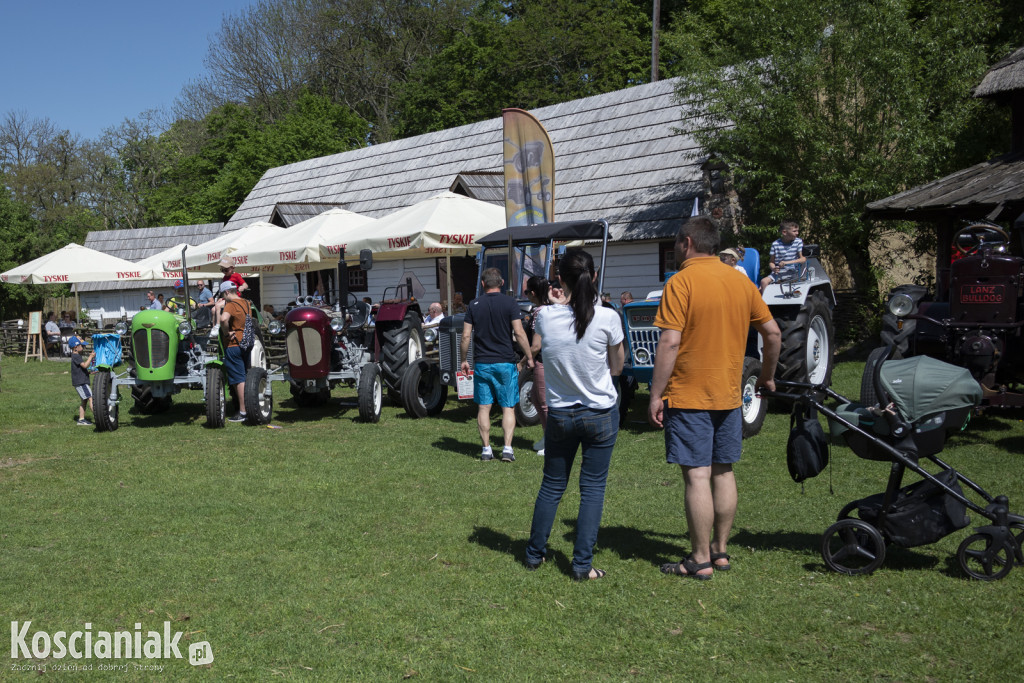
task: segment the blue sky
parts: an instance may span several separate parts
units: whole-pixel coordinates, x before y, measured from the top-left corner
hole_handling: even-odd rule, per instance
[[[47,117],[58,126],[86,138],[97,138],[104,128],[116,126],[126,118],[134,118],[144,110],[171,106],[185,83],[204,73],[203,63],[210,40],[218,33],[224,15],[236,15],[256,0],[178,0],[169,3],[150,0],[42,0],[0,0],[4,62],[0,72],[0,116],[12,111],[25,112],[31,119]]]

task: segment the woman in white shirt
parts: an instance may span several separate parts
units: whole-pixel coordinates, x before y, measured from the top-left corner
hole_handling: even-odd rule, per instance
[[[580,581],[601,578],[606,572],[592,567],[592,558],[602,514],[605,489],[612,451],[617,437],[618,420],[616,383],[621,372],[624,357],[622,324],[616,311],[599,306],[593,259],[586,251],[574,249],[567,251],[559,264],[559,278],[562,289],[551,288],[550,300],[554,303],[539,310],[533,344],[534,353],[541,349],[545,365],[546,397],[548,416],[545,438],[545,462],[540,490],[537,496],[525,562],[528,569],[537,569],[545,559],[547,541],[578,450],[582,449],[580,476],[580,501],[572,568],[573,578]]]

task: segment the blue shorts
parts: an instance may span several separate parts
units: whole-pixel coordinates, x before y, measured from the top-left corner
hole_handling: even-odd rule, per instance
[[[731,464],[740,461],[742,443],[742,419],[741,408],[726,410],[711,410],[670,409],[666,406],[664,413],[666,459],[668,463],[691,467],[708,467],[714,464]]]
[[[496,402],[503,408],[510,408],[518,404],[519,393],[518,382],[518,373],[515,363],[477,363],[474,367],[474,402],[479,405],[490,405]]]
[[[768,273],[772,283],[787,279],[793,279],[797,277],[799,273],[798,269],[791,268],[781,269],[778,273]]]
[[[237,346],[231,346],[226,349],[224,361],[224,366],[226,370],[229,385],[235,385],[245,382],[246,372],[250,364],[248,352],[244,352]]]
[[[89,399],[92,395],[91,390],[88,384],[83,384],[81,385],[75,385],[74,387],[80,397],[83,401]]]

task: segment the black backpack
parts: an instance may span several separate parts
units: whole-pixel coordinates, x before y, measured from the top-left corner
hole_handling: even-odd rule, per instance
[[[829,463],[828,441],[817,418],[817,409],[811,405],[802,406],[798,403],[794,407],[791,417],[791,428],[787,446],[787,463],[790,475],[796,483],[800,483],[821,473]]]

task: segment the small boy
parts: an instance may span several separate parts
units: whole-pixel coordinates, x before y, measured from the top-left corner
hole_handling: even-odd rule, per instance
[[[761,281],[760,288],[763,292],[766,286],[783,278],[793,276],[797,274],[796,266],[807,261],[802,252],[803,243],[799,236],[799,227],[795,221],[787,220],[781,223],[780,230],[780,238],[774,241],[770,247],[769,264],[770,274]]]
[[[90,352],[87,358],[82,357],[85,346],[83,341],[75,335],[68,339],[68,346],[71,351],[71,376],[72,384],[81,400],[77,425],[86,426],[94,424],[85,417],[85,408],[87,404],[91,413],[93,409],[91,392],[89,384],[89,367],[95,357],[95,352]]]

